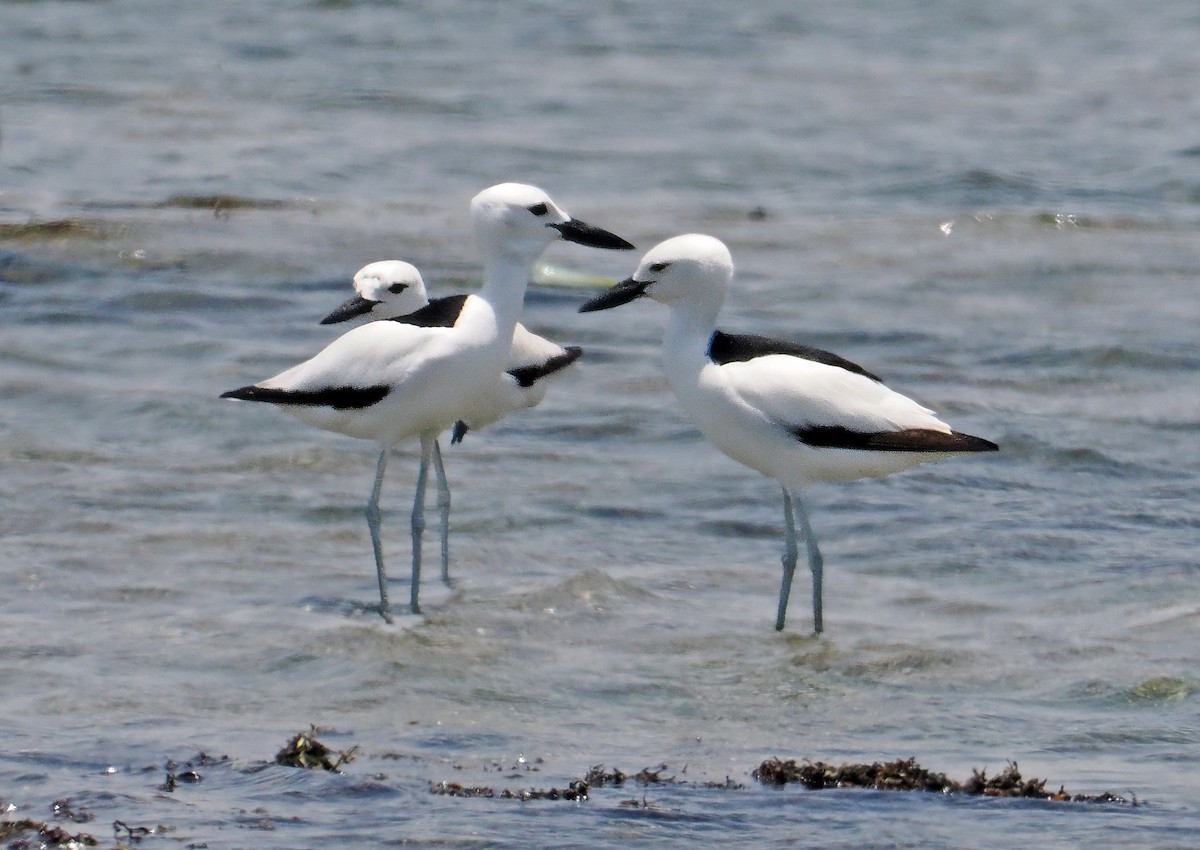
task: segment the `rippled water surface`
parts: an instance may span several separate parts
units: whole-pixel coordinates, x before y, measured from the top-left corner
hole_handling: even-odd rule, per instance
[[[676,845],[684,841],[827,847],[1092,846],[1194,847],[1200,839],[1197,544],[1200,282],[1200,13],[1193,3],[923,4],[660,3],[157,3],[0,3],[0,819],[43,819],[109,842],[218,847]],[[739,270],[721,325],[833,348],[1003,450],[810,494],[812,518],[826,555],[826,634],[811,636],[806,582],[798,583],[786,632],[772,631],[783,527],[777,486],[709,448],[676,408],[657,361],[664,311],[650,302],[588,316],[575,310],[602,283],[629,275],[638,257],[552,245],[525,302],[529,327],[587,352],[541,404],[446,450],[453,495],[453,589],[426,582],[427,616],[381,622],[363,508],[375,464],[372,447],[218,395],[308,357],[337,333],[315,322],[348,295],[349,276],[364,262],[396,256],[418,264],[436,295],[477,285],[465,209],[475,191],[503,179],[538,183],[573,213],[647,247],[678,232],[707,231],[729,243]],[[769,756],[836,762],[909,758],[959,778],[1008,763],[1074,793],[1114,792],[1145,805],[1090,805],[759,786],[750,771]],[[563,788],[595,764],[675,778],[669,783],[597,788],[586,802],[454,798],[430,793],[443,782],[513,790]],[[400,446],[386,480],[384,529],[396,601],[407,598],[408,516],[417,455]],[[360,748],[340,775],[270,764],[290,737],[316,723],[332,748]],[[62,799],[96,819],[78,824],[50,809]],[[159,788],[189,765],[202,779]]]

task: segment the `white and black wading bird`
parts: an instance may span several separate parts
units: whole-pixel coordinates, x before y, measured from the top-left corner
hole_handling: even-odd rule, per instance
[[[452,430],[452,444],[461,442],[469,430],[483,428],[500,420],[512,412],[536,406],[545,396],[548,380],[560,374],[581,356],[583,350],[577,346],[561,346],[531,332],[517,322],[504,370],[473,397]],[[421,274],[413,264],[399,260],[383,260],[368,264],[353,275],[354,295],[321,320],[321,324],[335,324],[358,319],[408,321],[408,316],[431,304],[448,303],[445,315],[457,315],[465,295],[456,295],[430,300]],[[439,444],[435,439],[431,454],[437,489],[437,503],[440,515],[441,569],[443,582],[449,584],[449,517],[451,498]]]
[[[689,233],[662,242],[646,253],[634,275],[585,303],[580,312],[609,309],[645,296],[670,307],[663,345],[663,363],[666,377],[684,410],[705,437],[729,457],[779,482],[783,491],[786,535],[782,578],[775,628],[782,631],[798,553],[797,524],[805,541],[813,584],[813,625],[816,633],[823,631],[822,602],[823,560],[801,496],[804,488],[813,484],[884,476],[957,454],[996,451],[999,446],[985,439],[955,432],[930,410],[886,387],[878,377],[833,353],[761,336],[726,334],[715,327],[734,268],[727,246],[710,236]]]
[[[570,217],[542,189],[506,182],[476,194],[470,206],[475,242],[484,262],[484,283],[477,293],[432,303],[399,321],[378,321],[355,327],[308,360],[262,382],[227,392],[221,397],[272,403],[315,427],[377,442],[380,448],[375,480],[366,511],[378,576],[381,617],[392,623],[380,533],[379,500],[389,449],[405,439],[420,439],[421,459],[412,514],[411,612],[418,613],[424,502],[428,470],[437,436],[469,413],[472,400],[485,394],[505,369],[532,264],[551,242],[562,239],[595,248],[628,249],[634,247],[620,237]]]

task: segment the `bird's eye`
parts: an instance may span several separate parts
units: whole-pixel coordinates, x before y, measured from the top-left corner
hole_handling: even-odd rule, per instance
[[[657,273],[663,271],[669,267],[670,263],[668,262],[657,262],[652,264],[648,267],[650,272]]]
[[[546,215],[549,211],[549,206],[543,202],[532,205],[528,209],[531,213],[538,217]]]
[[[388,291],[395,294],[398,294],[404,291],[408,286],[408,284],[402,283],[394,283],[388,286]]]

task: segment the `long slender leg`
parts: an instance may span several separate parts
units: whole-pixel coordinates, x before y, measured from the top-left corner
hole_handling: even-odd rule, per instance
[[[387,590],[387,581],[380,532],[381,518],[379,504],[381,490],[389,452],[389,446],[381,449],[377,465],[377,470],[371,495],[366,508],[366,518],[370,530],[380,592],[380,614],[387,623],[393,623]]]
[[[441,563],[442,581],[449,587],[451,583],[449,576],[449,519],[451,503],[451,494],[443,463],[439,443],[434,440],[432,455],[437,483],[438,493],[437,503],[440,511],[441,527]]]
[[[810,569],[812,574],[813,612],[814,632],[819,635],[823,630],[823,557],[819,549],[816,537],[810,523],[805,505],[801,496],[797,494],[794,498],[795,512],[806,541]]]
[[[411,520],[412,542],[411,612],[419,615],[419,589],[420,583],[422,535],[425,527],[424,512],[424,505],[429,463],[431,458],[434,439],[423,435],[421,439],[422,451]]]
[[[785,487],[783,491],[785,520],[785,549],[782,559],[783,571],[775,629],[780,632],[784,627],[787,606],[794,574],[797,562],[798,553],[792,496]]]

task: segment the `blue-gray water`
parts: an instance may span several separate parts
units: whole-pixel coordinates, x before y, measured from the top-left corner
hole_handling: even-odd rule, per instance
[[[1200,840],[1197,505],[1200,422],[1200,13],[1194,3],[783,3],[204,3],[0,3],[0,816],[52,819],[51,802],[67,796],[96,820],[63,826],[111,840],[110,822],[169,828],[154,845],[223,847],[672,845],[687,841],[823,847],[1194,847]],[[465,206],[476,190],[507,179],[540,184],[571,212],[637,242],[633,256],[555,245],[544,258],[557,268],[620,279],[656,241],[683,231],[708,231],[730,244],[739,272],[721,324],[832,348],[1003,449],[890,478],[813,490],[810,507],[827,559],[825,636],[810,636],[806,582],[798,584],[786,633],[772,631],[783,517],[776,485],[716,454],[678,413],[657,364],[663,310],[646,302],[594,316],[574,312],[592,289],[534,286],[527,299],[526,324],[588,353],[538,408],[471,435],[446,458],[453,489],[453,593],[427,581],[428,615],[387,626],[367,609],[377,599],[363,507],[375,463],[372,447],[218,395],[308,357],[337,332],[315,322],[348,295],[349,275],[366,261],[398,257],[418,264],[436,295],[475,285]],[[841,762],[910,757],[960,778],[1016,760],[1022,771],[1074,792],[1137,795],[1139,808],[761,787],[748,774],[769,755]],[[440,781],[514,789],[562,787],[598,762],[632,773],[662,763],[685,784],[598,790],[587,803],[458,800],[429,794]],[[394,599],[405,599],[414,451],[398,450],[383,495]],[[326,743],[361,748],[342,776],[262,765],[310,722],[330,727]],[[166,761],[193,762],[201,751],[225,761],[198,766],[203,781],[160,792]]]

